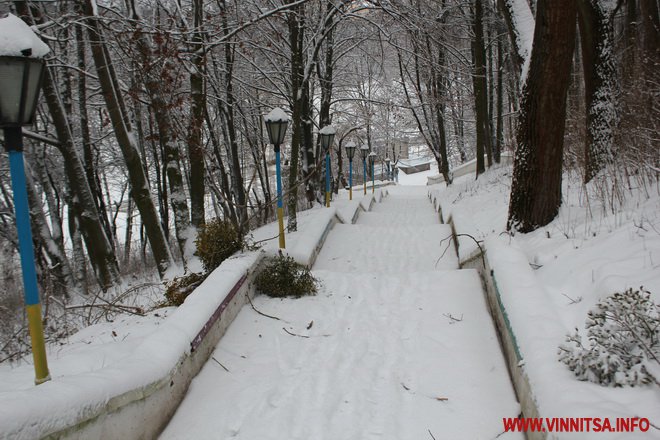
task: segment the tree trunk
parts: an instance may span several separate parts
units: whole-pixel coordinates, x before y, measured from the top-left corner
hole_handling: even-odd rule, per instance
[[[163,277],[172,263],[172,256],[149,189],[148,181],[136,143],[129,116],[124,103],[115,71],[99,23],[92,0],[85,0],[85,12],[88,17],[87,21],[91,47],[100,85],[113,126],[115,130],[115,134],[126,164],[133,198],[141,216],[160,276]]]
[[[165,57],[154,55],[154,47],[142,28],[141,19],[136,12],[134,0],[131,0],[131,18],[134,25],[134,38],[142,63],[144,78],[144,85],[150,100],[150,107],[153,112],[158,134],[158,138],[163,148],[163,163],[169,186],[170,200],[173,213],[177,241],[184,264],[192,255],[192,249],[188,241],[194,239],[190,233],[190,217],[181,169],[180,159],[181,153],[173,127],[172,119],[166,96],[172,92],[170,85],[173,81],[171,72],[173,68],[170,61]]]
[[[504,95],[503,86],[503,75],[504,71],[503,64],[503,53],[501,38],[497,37],[497,84],[496,107],[496,138],[494,152],[494,161],[499,164],[501,160],[501,154],[503,143],[503,93]]]
[[[35,189],[31,171],[29,166],[26,166],[26,182],[30,212],[30,218],[32,225],[32,229],[35,233],[34,239],[41,243],[41,248],[48,257],[50,270],[58,281],[55,290],[60,296],[70,297],[71,292],[75,290],[75,284],[71,268],[62,243],[51,232],[48,225],[48,221],[44,213],[40,198]],[[52,225],[56,228],[61,229],[62,224]]]
[[[598,0],[578,0],[578,13],[584,75],[586,114],[585,165],[584,182],[589,182],[603,167],[613,162],[613,131],[617,123],[615,96],[618,81],[612,51],[612,43],[614,39],[613,25],[608,15]]]
[[[188,140],[188,153],[190,168],[191,223],[196,228],[201,227],[205,221],[204,201],[205,197],[205,179],[204,150],[202,134],[202,129],[204,121],[204,109],[206,105],[206,99],[204,89],[205,55],[196,53],[192,60],[192,70],[190,76],[191,100],[191,107],[190,128]],[[201,49],[204,39],[204,34],[202,30],[204,0],[193,0],[194,32],[192,49],[197,50]]]
[[[474,7],[474,14],[473,29],[475,38],[473,42],[473,54],[474,64],[473,83],[475,99],[476,127],[477,146],[476,147],[476,177],[485,172],[484,153],[487,153],[489,165],[492,163],[490,143],[489,125],[488,118],[488,104],[486,70],[486,59],[484,46],[483,23],[483,11],[482,0],[475,0]]]
[[[301,17],[304,12],[304,5],[294,7],[288,12],[289,44],[291,48],[291,96],[292,100],[291,141],[288,187],[288,199],[287,203],[288,217],[287,227],[288,231],[297,231],[297,225],[298,181],[298,164],[301,144],[303,140],[303,128],[301,123],[302,111],[304,67],[303,26]]]
[[[524,87],[519,120],[512,186],[507,229],[514,229],[523,232],[530,232],[551,222],[557,215],[561,202],[562,162],[566,103],[575,38],[576,18],[576,5],[574,0],[538,0],[537,15],[533,49],[528,79]]]
[[[498,0],[498,6],[504,17],[508,27],[511,43],[513,61],[519,76],[532,53],[532,37],[531,33],[535,25],[535,20],[529,5],[528,0]],[[526,78],[520,78],[523,82]]]

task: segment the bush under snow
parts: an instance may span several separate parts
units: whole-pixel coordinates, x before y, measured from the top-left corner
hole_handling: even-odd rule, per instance
[[[660,304],[653,303],[650,293],[642,288],[635,290],[631,288],[622,293],[617,292],[601,301],[588,313],[585,327],[587,331],[587,342],[585,343],[577,328],[574,334],[567,335],[565,344],[560,345],[560,361],[566,364],[580,380],[585,380],[608,386],[632,386],[653,383],[660,385],[660,379],[650,371],[660,371]]]

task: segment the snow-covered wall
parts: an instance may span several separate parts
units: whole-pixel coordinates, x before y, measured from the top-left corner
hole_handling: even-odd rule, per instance
[[[237,255],[223,262],[185,301],[178,309],[162,322],[159,331],[146,338],[136,349],[134,355],[117,362],[110,362],[103,369],[59,378],[36,387],[21,391],[3,394],[0,398],[0,438],[17,439],[54,438],[89,439],[144,439],[155,438],[167,424],[185,395],[191,381],[208,359],[221,338],[240,310],[247,302],[248,295],[255,295],[253,281],[265,256],[274,254],[272,248]],[[353,223],[364,208],[369,209],[375,200],[380,200],[387,191],[378,189],[375,193],[338,207],[315,210],[286,250],[299,262],[311,267],[333,225],[338,222]]]
[[[216,344],[245,302],[248,294],[253,294],[252,279],[263,256],[263,252],[253,252],[228,259],[207,278],[203,284],[169,317],[162,323],[159,331],[146,338],[135,351],[135,355],[120,362],[111,362],[101,370],[59,378],[30,389],[4,395],[0,405],[0,423],[3,438],[19,439],[50,438],[88,439],[93,438],[155,438],[171,417],[185,393],[191,380],[207,360]]]

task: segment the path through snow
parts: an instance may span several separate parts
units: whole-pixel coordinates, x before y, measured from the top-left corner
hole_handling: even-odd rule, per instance
[[[335,225],[314,266],[314,274],[323,283],[318,295],[291,301],[257,297],[254,301],[256,308],[267,314],[279,317],[281,321],[266,318],[245,306],[218,345],[211,359],[192,383],[187,396],[160,438],[313,440],[381,439],[406,440],[435,439],[494,438],[503,431],[502,417],[517,417],[519,410],[481,290],[479,277],[474,270],[459,270],[453,246],[444,253],[449,227],[440,225],[423,188],[396,188],[368,213],[362,213],[356,225]]]

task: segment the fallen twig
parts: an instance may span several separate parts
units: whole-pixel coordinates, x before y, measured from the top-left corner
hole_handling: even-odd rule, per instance
[[[289,331],[286,328],[282,327],[283,330],[290,335],[293,336],[304,338],[309,338],[309,336],[305,335],[296,334]]]
[[[440,256],[436,261],[434,267],[437,267],[437,265],[444,256],[451,245],[451,241],[453,238],[453,233],[441,240],[439,244],[442,245],[445,241],[449,240],[444,250]]]
[[[252,309],[257,313],[262,316],[276,320],[278,320],[283,321],[280,318],[266,314],[258,310],[254,305],[249,295],[247,295],[247,297],[248,301],[251,306]]]
[[[463,320],[463,314],[462,314],[460,319],[452,316],[451,314],[444,314],[442,315],[448,318],[453,321],[460,322]]]
[[[582,297],[578,297],[577,300],[572,298],[567,295],[563,293],[560,293],[572,302],[569,304],[575,304],[579,303],[582,299]]]
[[[214,357],[212,357],[213,362],[214,361],[223,368],[226,372],[230,372],[227,368]]]
[[[437,440],[436,439],[432,433],[430,429],[428,429],[428,431],[430,435],[433,440]]]
[[[480,254],[484,268],[485,269],[486,268],[485,257],[485,253],[480,243],[476,238],[469,234],[462,233],[460,234],[456,234],[456,238],[463,236],[469,237],[470,238],[475,242],[480,250]]]

